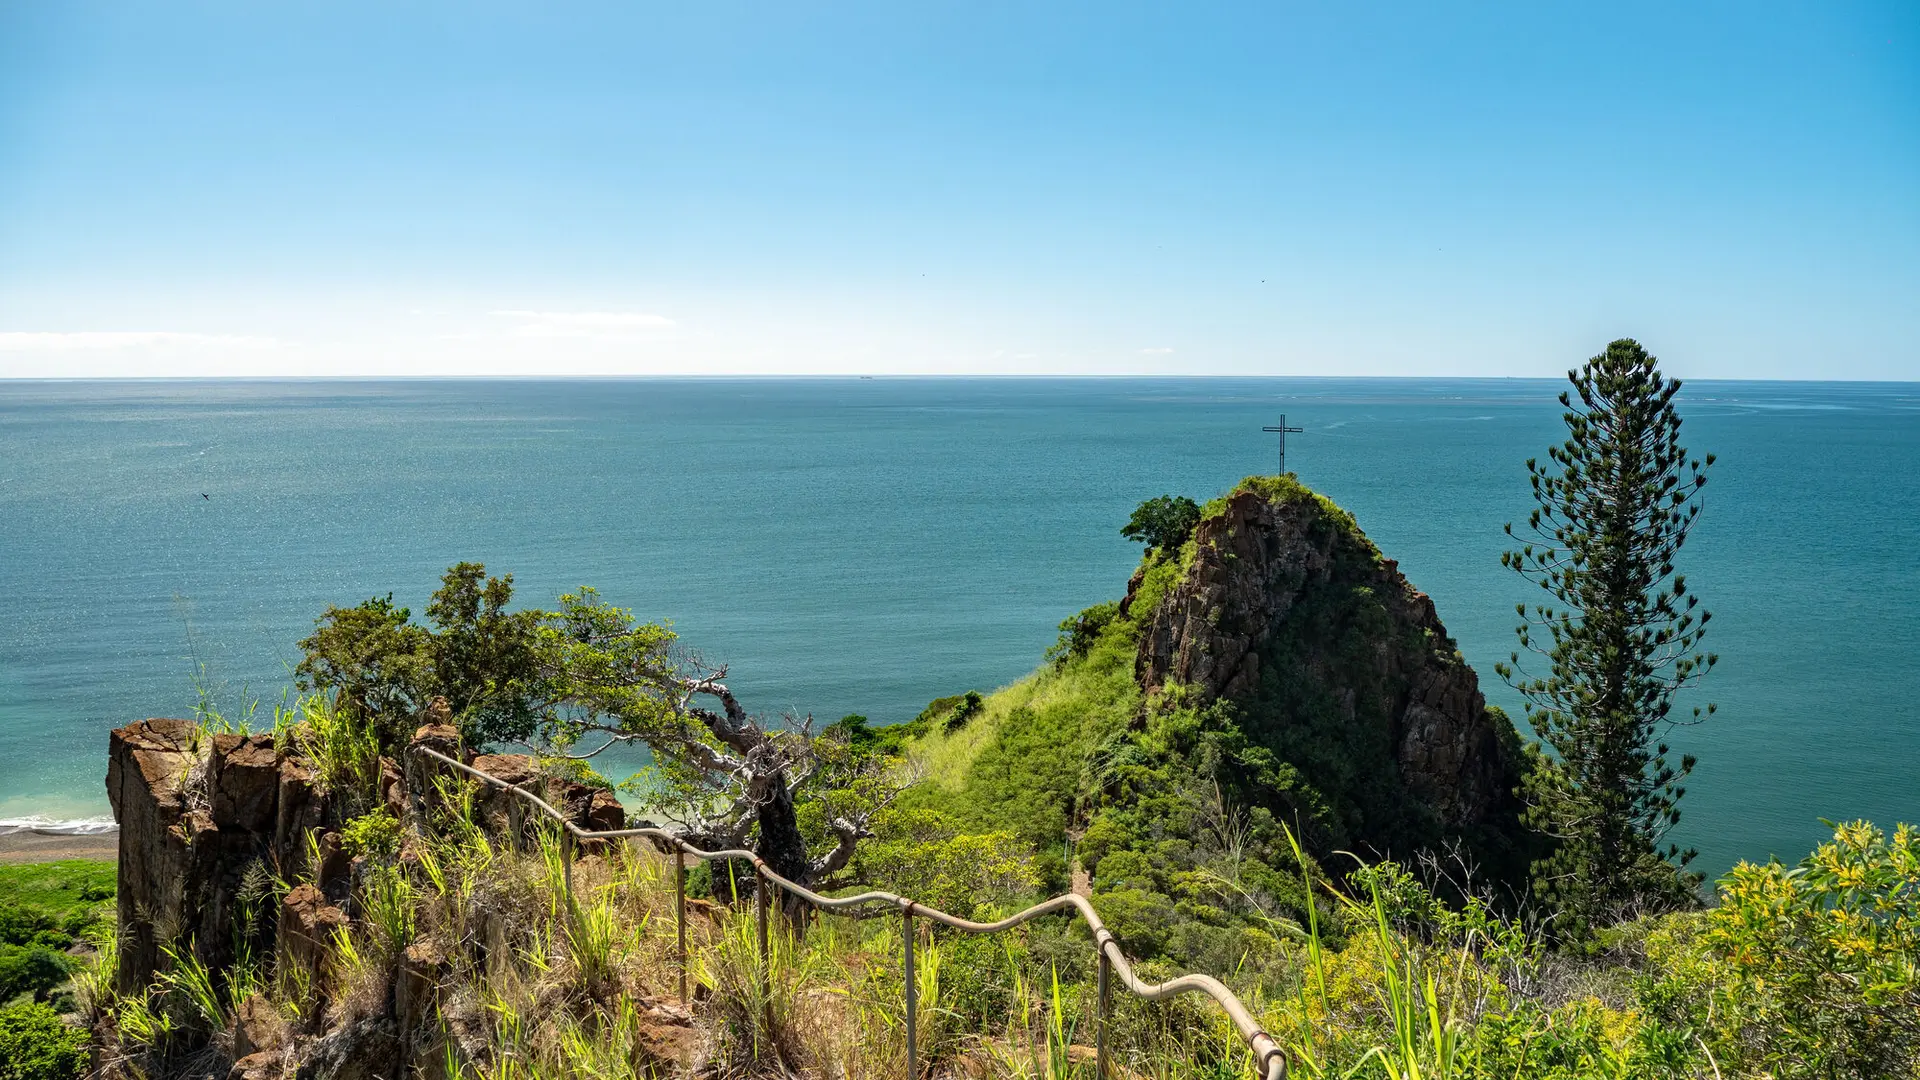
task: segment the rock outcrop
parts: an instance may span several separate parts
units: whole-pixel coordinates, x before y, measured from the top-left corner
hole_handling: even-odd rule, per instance
[[[1487,708],[1474,671],[1463,661],[1428,597],[1413,588],[1392,560],[1383,557],[1345,512],[1289,478],[1250,478],[1196,526],[1189,561],[1142,622],[1135,675],[1148,691],[1182,683],[1204,699],[1233,701],[1249,737],[1295,767],[1334,810],[1331,841],[1400,851],[1472,830],[1511,832],[1519,764],[1511,725],[1501,713]],[[1130,607],[1145,575],[1136,575],[1128,596]]]
[[[212,970],[221,970],[231,963],[237,945],[258,949],[270,945],[273,919],[242,886],[249,874],[261,875],[285,855],[275,849],[280,765],[271,737],[201,736],[191,720],[152,719],[117,730],[111,735],[107,784],[119,831],[118,909],[123,935],[116,985],[124,992],[147,986],[158,969],[164,949],[189,950]]]
[[[488,754],[475,756],[469,764],[505,782],[539,795],[576,826],[589,831],[619,830],[625,823],[625,809],[611,792],[553,778],[542,773],[535,757],[518,754]],[[532,823],[531,815],[515,815],[516,803],[523,810],[525,804],[500,788],[488,786],[476,793],[475,810],[488,824],[490,831],[504,834],[517,820],[523,829]]]
[[[194,726],[190,720],[152,719],[116,730],[111,737],[107,783],[109,799],[119,826],[118,919],[121,935],[116,989],[125,994],[144,988],[157,968],[161,946],[178,936],[185,899],[187,853],[185,779],[199,759],[190,743]]]
[[[418,829],[426,826],[445,766],[409,752],[405,766],[384,757],[351,803],[329,789],[295,738],[207,734],[187,719],[150,719],[118,729],[110,737],[107,786],[119,831],[118,906],[122,939],[115,985],[121,993],[139,994],[174,964],[166,954],[192,955],[205,964],[217,992],[223,992],[239,952],[273,959],[275,969],[297,985],[320,986],[338,932],[356,920],[353,885],[366,871],[366,857],[351,857],[341,833],[348,815],[383,808]],[[230,1061],[232,1077],[399,1077],[437,1035],[438,990],[448,961],[424,943],[404,950],[386,1010],[289,1032],[263,1002],[243,1001],[231,1032],[198,1032]],[[542,774],[533,758],[521,755],[471,755],[450,726],[422,727],[414,742],[534,790],[583,829],[608,830],[624,825],[624,810],[610,792]],[[484,784],[475,792],[482,822],[504,831],[512,820],[532,822],[508,813],[511,797]],[[300,882],[274,901],[273,880]],[[316,998],[306,1016],[324,1017],[326,1002]]]

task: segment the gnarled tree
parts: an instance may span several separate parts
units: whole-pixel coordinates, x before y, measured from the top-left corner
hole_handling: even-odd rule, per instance
[[[673,631],[603,602],[591,587],[561,597],[557,611],[508,611],[512,576],[489,578],[477,562],[451,567],[427,609],[434,627],[420,626],[388,597],[350,608],[329,608],[302,646],[307,655],[297,670],[306,687],[336,691],[340,706],[373,725],[389,748],[403,740],[435,697],[445,697],[470,744],[515,742],[543,754],[590,760],[614,745],[643,743],[655,760],[643,788],[651,807],[676,823],[690,842],[707,849],[750,847],[780,875],[806,885],[845,868],[870,821],[899,791],[890,759],[852,747],[843,732],[814,735],[810,717],[757,718],[745,709],[725,681],[728,673],[679,648]]]
[[[843,737],[813,735],[811,717],[783,716],[772,722],[749,714],[725,682],[727,672],[675,647],[675,635],[663,625],[636,622],[629,613],[600,601],[593,589],[560,597],[561,608],[545,618],[535,645],[549,697],[541,733],[552,746],[584,760],[622,743],[642,743],[655,755],[648,802],[679,825],[688,841],[708,849],[748,844],[780,875],[804,884],[816,883],[846,866],[872,818],[900,790],[885,759],[856,752]]]

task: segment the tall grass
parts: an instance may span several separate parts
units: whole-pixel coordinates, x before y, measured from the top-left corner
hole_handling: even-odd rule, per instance
[[[1079,1011],[1068,1003],[1056,968],[1050,970],[1050,992],[1045,1000],[1040,999],[1023,973],[1016,968],[1011,975],[1016,1014],[1006,1042],[989,1042],[986,1046],[989,1059],[999,1074],[1011,1080],[1092,1080],[1096,1074],[1094,1063],[1075,1053],[1075,1038]]]
[[[376,935],[381,956],[389,960],[398,957],[415,938],[418,900],[414,886],[408,877],[393,867],[380,867],[369,873],[363,886],[361,906],[366,923]]]
[[[1368,897],[1363,901],[1312,879],[1304,853],[1289,829],[1288,837],[1309,896],[1305,971],[1299,983],[1291,1023],[1272,1023],[1270,1030],[1292,1029],[1288,1055],[1301,1073],[1313,1078],[1366,1076],[1392,1080],[1438,1080],[1479,1075],[1470,1042],[1471,1024],[1459,1005],[1464,1000],[1485,1001],[1484,985],[1491,981],[1480,965],[1479,947],[1488,943],[1478,931],[1470,930],[1457,940],[1429,944],[1394,929],[1377,878],[1367,878]],[[1349,923],[1365,929],[1349,941],[1338,971],[1323,942],[1314,894],[1330,895]],[[1352,999],[1372,997],[1372,1017],[1353,1013]],[[1328,990],[1334,980],[1342,983],[1341,1001]]]
[[[592,890],[586,902],[581,903],[569,898],[570,916],[566,922],[567,952],[582,987],[589,995],[602,996],[617,989],[620,983],[620,966],[635,935],[645,935],[650,918],[644,915],[637,926],[625,921],[615,902],[615,888],[610,885]]]
[[[825,969],[816,950],[805,945],[785,918],[770,914],[767,957],[762,962],[754,916],[736,912],[728,917],[712,944],[698,955],[693,966],[694,979],[708,991],[707,1010],[713,1024],[715,1062],[725,1071],[744,1074],[767,1062],[778,1062],[790,1070],[802,1066],[811,1056],[802,1033],[811,995],[819,986]]]

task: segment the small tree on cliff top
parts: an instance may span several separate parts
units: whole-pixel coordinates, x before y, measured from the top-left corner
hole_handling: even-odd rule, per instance
[[[1530,821],[1558,843],[1555,853],[1535,866],[1535,890],[1568,918],[1573,934],[1636,903],[1682,900],[1692,880],[1683,870],[1695,853],[1664,842],[1679,817],[1682,782],[1696,763],[1688,754],[1675,769],[1660,737],[1672,723],[1673,697],[1712,668],[1718,657],[1697,651],[1709,618],[1673,564],[1700,511],[1699,494],[1714,456],[1693,460],[1679,441],[1681,420],[1672,403],[1681,383],[1663,378],[1653,357],[1633,340],[1621,339],[1568,376],[1575,389],[1560,396],[1570,437],[1549,452],[1550,464],[1527,463],[1538,508],[1528,518],[1533,539],[1501,560],[1552,595],[1551,603],[1519,606],[1521,646],[1547,659],[1547,673],[1534,678],[1521,671],[1518,650],[1497,671],[1527,699],[1527,716],[1537,734],[1556,754],[1528,785]]]
[[[335,689],[351,712],[372,723],[388,748],[404,742],[433,698],[445,697],[469,741],[481,743],[528,738],[537,727],[542,694],[534,651],[535,637],[543,612],[506,610],[512,596],[512,574],[489,578],[482,563],[461,562],[448,569],[426,608],[432,628],[412,623],[410,610],[378,596],[352,608],[328,607],[311,635],[299,643],[305,656],[294,671],[304,689]]]
[[[1184,496],[1163,495],[1143,502],[1134,510],[1128,523],[1120,531],[1125,538],[1142,542],[1149,548],[1163,553],[1178,550],[1201,520],[1201,509],[1192,499]]]

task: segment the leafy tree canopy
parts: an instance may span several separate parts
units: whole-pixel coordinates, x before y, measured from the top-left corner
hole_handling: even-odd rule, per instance
[[[1163,495],[1143,502],[1135,509],[1128,522],[1120,531],[1128,539],[1142,542],[1150,549],[1161,552],[1177,551],[1201,520],[1201,507],[1191,499],[1184,496]]]
[[[738,847],[749,841],[784,876],[804,883],[844,868],[869,819],[893,799],[883,740],[854,753],[864,725],[844,724],[831,737],[812,734],[810,717],[759,718],[748,713],[725,684],[726,669],[707,666],[678,644],[672,629],[605,602],[589,586],[561,596],[557,609],[511,611],[512,577],[487,575],[483,564],[463,562],[450,567],[426,609],[430,626],[419,625],[390,596],[326,611],[302,646],[306,655],[296,670],[304,689],[334,692],[334,704],[309,723],[337,714],[376,732],[381,749],[399,747],[442,700],[469,744],[535,743],[544,754],[585,762],[613,745],[641,743],[652,753],[653,766],[627,785],[704,847]]]

